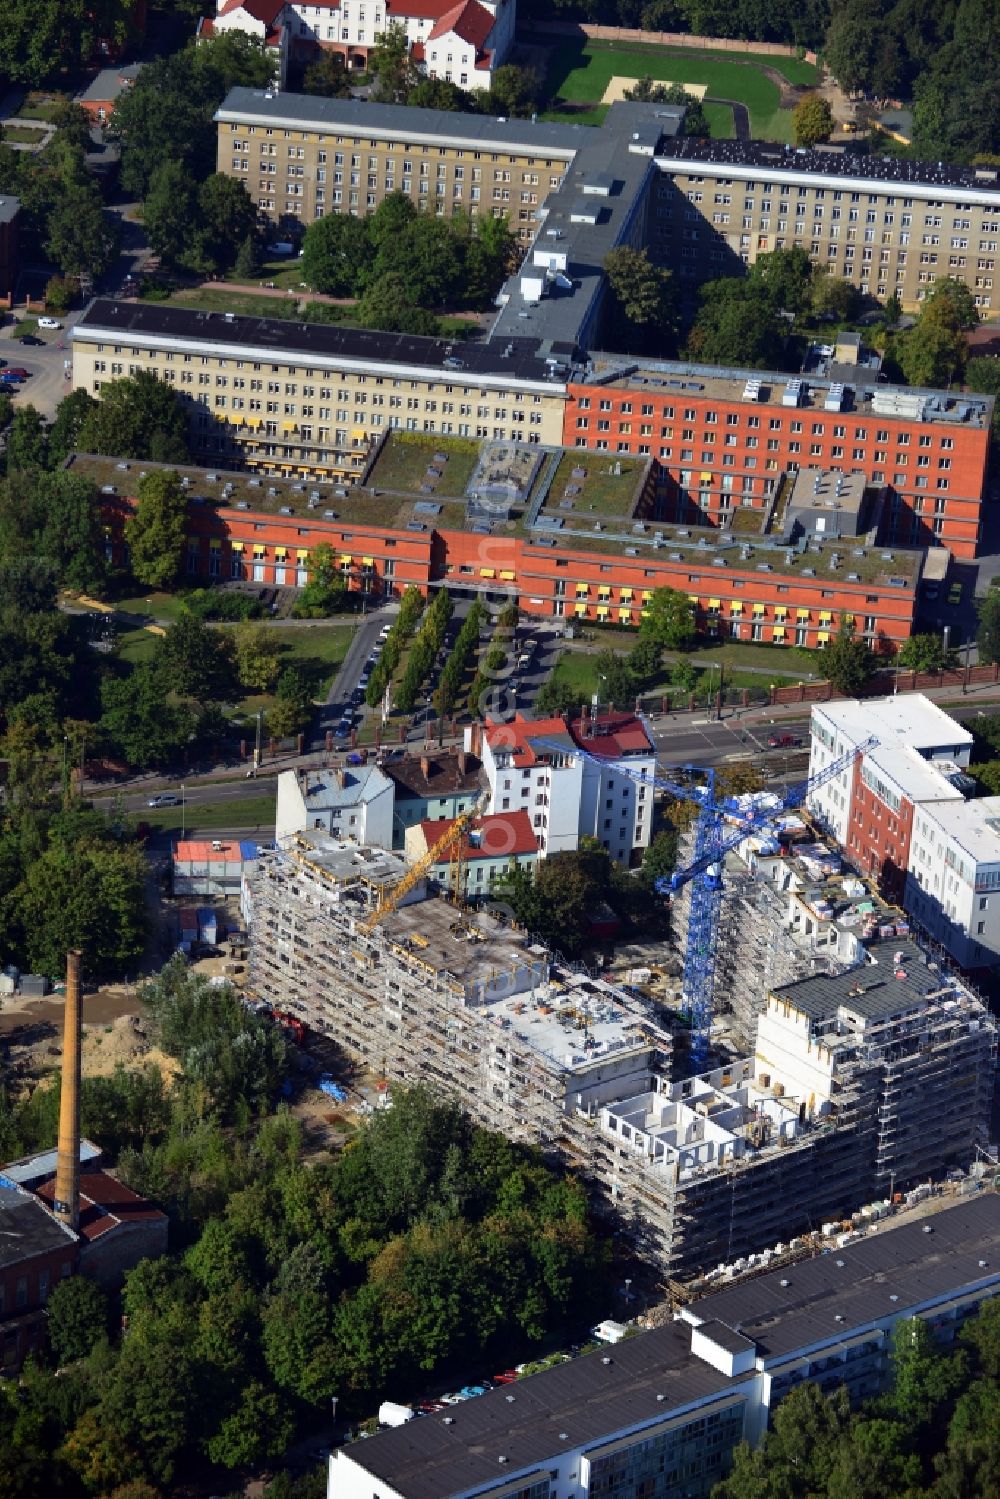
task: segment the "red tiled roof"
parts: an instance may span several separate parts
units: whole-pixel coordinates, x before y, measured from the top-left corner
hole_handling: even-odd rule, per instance
[[[423,42],[416,42],[411,45],[410,55],[413,62],[420,63],[424,61],[425,55],[425,48]]]
[[[633,714],[616,714],[610,713],[595,720],[577,718],[570,723],[570,733],[581,749],[600,758],[615,759],[642,753],[653,755],[654,751],[642,722]]]
[[[529,814],[525,810],[483,816],[472,824],[471,833],[462,838],[462,855],[465,860],[493,859],[537,853],[538,845]],[[450,831],[457,819],[443,819],[434,821],[422,821],[420,827],[429,849]],[[449,863],[457,857],[457,848],[443,854],[438,862]]]
[[[455,0],[387,0],[387,13],[390,18],[405,16],[436,21],[455,8]]]
[[[494,49],[487,49],[478,56],[474,66],[478,69],[488,70],[493,66],[494,56]]]
[[[453,33],[461,39],[479,50],[483,47],[494,25],[494,16],[477,0],[460,0],[436,22],[428,40],[435,40],[449,33]]]
[[[211,862],[239,861],[241,857],[240,843],[236,840],[220,842],[217,848],[212,841],[202,840],[184,840],[177,843],[175,851],[175,860],[196,860]]]
[[[81,1173],[79,1199],[80,1235],[88,1241],[93,1241],[121,1225],[141,1221],[156,1221],[166,1217],[161,1211],[120,1182],[103,1172]],[[55,1182],[53,1178],[37,1188],[38,1196],[50,1202],[54,1199]]]
[[[272,26],[285,6],[286,0],[226,0],[217,14],[226,15],[242,10],[266,26]]]
[[[531,741],[541,739],[565,736],[567,732],[566,725],[562,719],[556,717],[539,720],[526,720],[518,712],[512,720],[499,724],[489,724],[485,732],[486,741],[494,752],[511,751],[514,766],[522,768],[534,765],[538,758]]]

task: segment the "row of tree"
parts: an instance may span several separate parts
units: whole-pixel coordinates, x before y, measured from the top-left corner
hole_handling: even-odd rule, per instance
[[[482,600],[477,597],[460,627],[451,651],[440,674],[434,697],[435,710],[442,716],[451,713],[458,700],[467,671],[476,657],[487,612]]]
[[[447,626],[454,608],[448,590],[441,587],[426,611],[421,627],[412,644],[403,676],[396,693],[396,708],[405,715],[412,712],[444,642]]]
[[[371,673],[366,693],[366,702],[369,707],[374,707],[381,702],[403,655],[407,643],[413,634],[424,608],[423,598],[419,589],[410,584],[405,591],[401,600],[400,608],[382,648],[379,659]]]

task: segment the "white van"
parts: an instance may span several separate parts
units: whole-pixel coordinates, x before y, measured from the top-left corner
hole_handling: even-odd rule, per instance
[[[390,1427],[399,1427],[414,1419],[415,1413],[412,1407],[389,1401],[380,1404],[378,1415],[379,1426]]]

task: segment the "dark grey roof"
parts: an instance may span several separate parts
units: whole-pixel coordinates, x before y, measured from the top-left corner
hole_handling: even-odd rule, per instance
[[[726,166],[759,167],[766,172],[783,171],[829,176],[839,175],[849,179],[874,180],[888,184],[934,187],[966,188],[1000,198],[1000,182],[995,170],[877,155],[869,155],[849,150],[796,148],[763,141],[726,141],[686,137],[675,141],[664,155],[695,164],[699,162],[722,168]]]
[[[236,86],[229,93],[214,117],[218,121],[262,121],[291,128],[324,130],[332,134],[373,132],[413,137],[417,142],[454,141],[511,149],[519,146],[539,153],[549,149],[563,154],[575,151],[583,140],[595,133],[591,127],[520,119],[501,119],[483,115],[383,104],[355,99],[331,99],[292,93],[273,93]]]
[[[97,299],[89,306],[73,331],[102,330],[126,340],[131,333],[157,337],[195,340],[203,348],[233,346],[258,349],[276,362],[287,362],[290,356],[332,360],[343,359],[370,365],[388,363],[440,370],[457,384],[467,377],[489,377],[550,382],[550,367],[540,355],[538,338],[510,338],[486,344],[465,343],[330,324],[307,324],[281,320],[203,312],[162,304]]]
[[[12,1267],[27,1259],[56,1250],[72,1247],[76,1237],[65,1227],[31,1194],[0,1176],[0,1270]]]
[[[774,1359],[827,1340],[842,1338],[855,1329],[971,1287],[1000,1280],[1000,1195],[984,1191],[978,1196],[918,1220],[868,1235],[863,1241],[776,1270],[700,1299],[689,1308],[687,1315],[722,1321],[756,1343],[759,1355]]]
[[[0,197],[0,223],[12,222],[17,216],[20,211],[21,203],[17,197],[6,195]]]
[[[675,136],[683,120],[684,107],[623,102],[613,104],[600,130],[589,129],[558,191],[549,192],[544,201],[540,230],[519,272],[510,278],[503,291],[507,301],[491,331],[491,338],[529,333],[544,339],[586,346],[592,334],[604,286],[603,260],[612,249],[631,239],[631,228],[656,170],[648,141]],[[572,290],[552,283],[540,301],[526,301],[520,290],[521,275],[544,276],[544,252],[567,256],[566,278],[572,282]],[[584,191],[596,185],[608,187],[607,195]],[[596,223],[574,218],[574,214],[596,215]],[[543,258],[543,269],[532,265],[536,250]]]
[[[142,63],[138,62],[119,67],[102,69],[84,90],[75,96],[77,101],[99,103],[116,100],[119,94],[134,81],[143,67]]]
[[[648,1333],[623,1340],[605,1353],[585,1356],[449,1408],[450,1425],[442,1414],[423,1417],[379,1434],[349,1455],[407,1499],[438,1499],[542,1465],[554,1454],[662,1418],[665,1412],[730,1388],[734,1381],[690,1353],[690,1331],[675,1322]]]
[[[872,944],[867,948],[867,957],[876,961],[833,975],[818,974],[773,989],[774,995],[817,1021],[832,1019],[842,1007],[867,1019],[876,1020],[920,1008],[928,996],[950,981],[941,972],[928,966],[928,956],[913,942],[903,937]]]
[[[717,1319],[710,1319],[699,1323],[699,1330],[720,1347],[733,1354],[742,1353],[754,1347],[751,1340],[741,1333],[736,1331],[725,1323]]]

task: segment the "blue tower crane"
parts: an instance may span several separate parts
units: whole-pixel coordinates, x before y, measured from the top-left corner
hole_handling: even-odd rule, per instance
[[[744,811],[735,797],[716,802],[714,767],[681,766],[682,771],[705,777],[701,785],[684,784],[630,765],[625,760],[603,758],[581,748],[547,740],[536,741],[540,746],[561,755],[577,755],[605,770],[612,769],[641,785],[649,785],[679,799],[696,801],[699,805],[693,858],[685,867],[655,882],[659,894],[675,893],[690,882],[692,886],[684,960],[683,995],[690,1020],[692,1072],[702,1071],[707,1061],[714,999],[714,976],[723,886],[722,872],[725,854],[754,832],[764,829],[787,811],[800,806],[815,789],[844,770],[859,755],[877,746],[879,740],[874,736],[839,757],[811,777],[790,786],[776,806]]]

